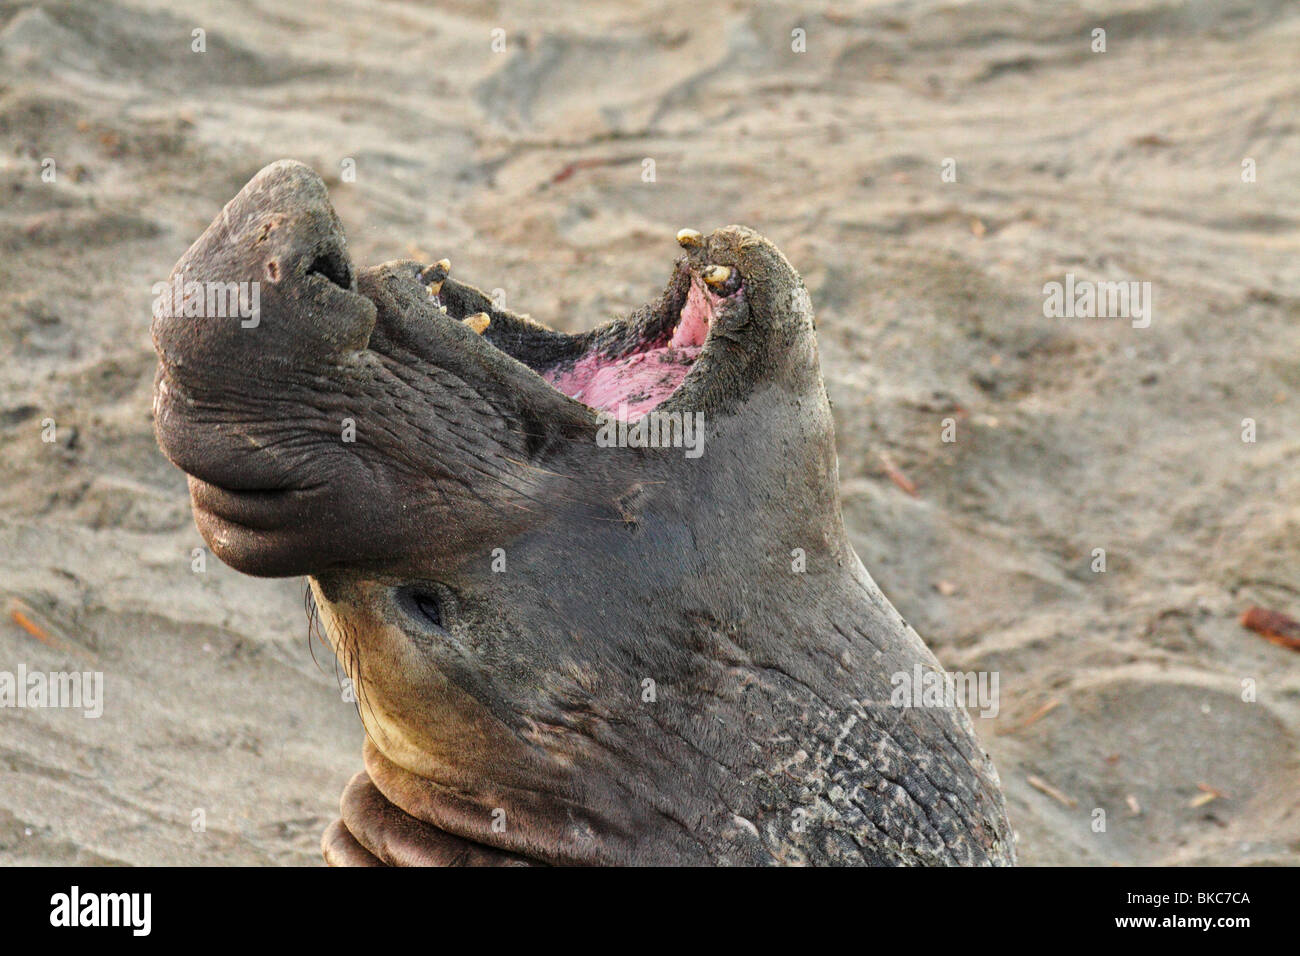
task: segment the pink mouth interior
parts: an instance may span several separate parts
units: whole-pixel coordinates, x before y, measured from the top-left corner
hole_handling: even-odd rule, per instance
[[[635,420],[659,405],[679,388],[703,347],[714,312],[714,296],[693,280],[676,326],[667,344],[642,350],[617,358],[602,354],[590,355],[579,360],[570,368],[543,373],[543,378],[559,391],[598,410],[615,414],[620,419]]]

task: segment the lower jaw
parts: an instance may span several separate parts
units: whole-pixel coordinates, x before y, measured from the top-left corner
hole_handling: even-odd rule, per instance
[[[408,814],[385,797],[372,781],[366,771],[361,771],[349,782],[340,800],[341,817],[324,832],[321,850],[330,866],[532,866],[545,864],[446,832]]]

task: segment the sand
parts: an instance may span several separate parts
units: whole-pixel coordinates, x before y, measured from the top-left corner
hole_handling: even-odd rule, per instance
[[[267,161],[294,156],[326,177],[357,262],[450,255],[457,276],[560,328],[586,329],[659,293],[676,253],[675,230],[745,223],[772,237],[806,278],[817,311],[826,385],[834,404],[846,519],[863,562],[948,668],[999,673],[1001,711],[975,725],[998,765],[1025,864],[1253,864],[1300,860],[1300,657],[1240,627],[1239,614],[1254,603],[1300,616],[1300,125],[1300,13],[1279,1],[1065,3],[731,4],[711,14],[684,0],[608,5],[169,2],[0,3],[0,552],[0,669],[102,671],[105,713],[0,708],[0,862],[11,864],[311,864],[344,782],[360,765],[361,726],[336,681],[331,654],[308,640],[301,581],[245,579],[210,557],[199,571],[184,477],[157,452],[151,428],[150,290],[230,197]],[[1076,279],[1150,282],[1155,302],[1148,328],[1122,318],[1046,318],[1043,285]],[[1106,29],[1106,52],[1092,51],[1094,27]]]

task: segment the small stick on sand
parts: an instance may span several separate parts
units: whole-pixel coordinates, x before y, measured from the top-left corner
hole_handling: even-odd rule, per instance
[[[1029,727],[1058,707],[1062,701],[1058,699],[1052,699],[1040,707],[1021,723],[1013,725],[1003,730],[998,731],[998,735],[1011,735]]]
[[[15,598],[10,600],[7,610],[11,619],[30,635],[48,646],[59,650],[63,650],[59,642],[43,627],[34,620],[34,613],[28,605]]]
[[[1189,807],[1196,808],[1206,805],[1216,799],[1228,799],[1226,794],[1204,783],[1198,783],[1197,787],[1203,792],[1190,801]]]
[[[550,184],[558,184],[571,178],[577,171],[638,161],[638,156],[622,156],[620,157],[603,157],[587,158],[571,161],[551,177]]]
[[[6,608],[9,618],[27,633],[52,649],[65,653],[73,653],[88,659],[94,659],[94,654],[62,636],[56,636],[57,630],[27,603],[16,597],[8,601]]]
[[[1073,808],[1077,807],[1077,801],[1069,797],[1037,776],[1029,775],[1026,780],[1031,786],[1043,793],[1053,798],[1066,807]]]
[[[886,451],[880,450],[878,454],[888,476],[893,482],[910,496],[919,497],[915,484],[906,477],[898,468]]]
[[[1021,726],[1022,729],[1030,726],[1058,707],[1061,703],[1059,699],[1052,699],[1037,710],[1026,719]]]
[[[1240,621],[1243,626],[1258,633],[1272,643],[1293,650],[1300,651],[1300,622],[1283,613],[1254,606],[1244,613]]]

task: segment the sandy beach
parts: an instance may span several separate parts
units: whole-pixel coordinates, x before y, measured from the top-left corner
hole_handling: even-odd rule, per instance
[[[1025,865],[1235,865],[1300,863],[1300,656],[1240,625],[1253,605],[1300,616],[1300,7],[1277,0],[1062,2],[729,3],[711,16],[683,0],[624,4],[140,2],[0,3],[0,539],[0,670],[102,672],[102,717],[67,708],[0,708],[0,864],[315,865],[343,785],[360,767],[363,730],[327,647],[309,638],[302,580],[241,577],[208,553],[191,517],[185,477],[158,452],[152,428],[151,288],[257,169],[284,156],[307,162],[326,179],[356,263],[451,256],[456,276],[561,330],[588,329],[659,294],[677,255],[676,230],[742,223],[772,238],[808,282],[835,419],[845,517],[864,565],[947,668],[1000,675],[999,712],[974,723],[1000,774]],[[1046,316],[1044,285],[1122,281],[1146,290],[1143,316]]]

